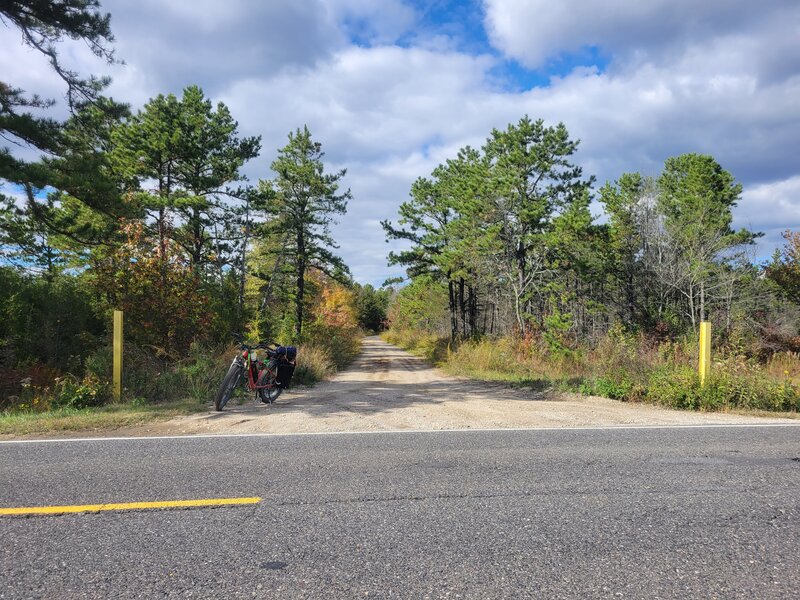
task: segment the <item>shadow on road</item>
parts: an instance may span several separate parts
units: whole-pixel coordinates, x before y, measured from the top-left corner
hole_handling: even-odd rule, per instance
[[[477,382],[448,376],[421,359],[411,355],[375,337],[364,339],[362,352],[350,367],[330,380],[309,388],[299,388],[287,393],[270,407],[248,400],[245,405],[231,406],[216,416],[268,411],[279,412],[283,414],[302,413],[312,417],[326,417],[337,414],[370,415],[400,410],[415,405],[437,405],[445,402],[469,399],[492,403],[510,399],[528,401],[558,400],[547,394],[547,383],[543,381],[531,381],[529,385],[514,388],[502,383]]]

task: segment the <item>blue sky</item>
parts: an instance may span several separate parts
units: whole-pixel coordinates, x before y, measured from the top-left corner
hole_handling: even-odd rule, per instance
[[[757,253],[766,258],[779,242],[782,229],[800,229],[800,15],[797,0],[763,0],[757,3],[722,0],[594,0],[472,0],[467,2],[382,0],[228,0],[102,0],[103,7],[111,13],[117,51],[126,64],[110,68],[98,63],[82,45],[67,41],[62,51],[70,66],[83,72],[108,73],[114,80],[109,92],[137,108],[157,93],[179,93],[188,84],[199,84],[211,98],[228,104],[243,134],[263,136],[263,153],[245,169],[251,179],[271,177],[269,166],[289,131],[307,124],[326,151],[331,169],[348,168],[346,183],[354,193],[348,215],[335,230],[343,257],[359,281],[377,283],[402,272],[386,266],[386,256],[394,244],[386,244],[378,221],[394,217],[412,182],[467,145],[480,146],[494,127],[501,128],[527,114],[551,124],[563,121],[573,137],[582,140],[575,160],[601,184],[631,170],[656,176],[667,157],[691,151],[711,154],[744,185],[743,199],[735,211],[736,224],[765,232]],[[21,46],[18,34],[0,24],[0,73],[25,89],[61,100],[64,92],[40,56]]]

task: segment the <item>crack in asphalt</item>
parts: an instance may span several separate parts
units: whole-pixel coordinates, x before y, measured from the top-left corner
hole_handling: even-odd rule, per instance
[[[320,506],[349,504],[386,503],[407,501],[414,502],[433,500],[483,500],[513,498],[529,498],[563,496],[564,490],[554,490],[545,492],[520,492],[477,494],[436,494],[430,495],[392,496],[380,498],[356,498],[332,499],[309,501],[276,501],[268,504],[274,507]],[[569,496],[602,497],[663,496],[666,491],[674,495],[681,495],[695,497],[701,497],[711,493],[727,494],[731,492],[731,488],[705,489],[699,490],[688,490],[680,493],[673,490],[653,490],[629,492],[618,492],[578,491],[570,493]]]

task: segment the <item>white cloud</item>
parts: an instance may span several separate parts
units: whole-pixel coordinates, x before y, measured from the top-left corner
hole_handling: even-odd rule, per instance
[[[772,29],[783,24],[796,32],[800,7],[794,0],[764,0],[760,2],[732,2],[726,0],[640,0],[633,2],[626,0],[560,0],[556,2],[545,0],[484,0],[486,30],[492,43],[507,55],[535,68],[564,53],[576,53],[587,47],[599,47],[617,59],[655,61],[668,60],[674,51],[680,53],[686,45],[728,34]]]
[[[251,178],[270,177],[269,165],[289,131],[307,124],[326,152],[329,170],[348,167],[345,184],[354,190],[349,213],[335,230],[343,256],[358,280],[379,283],[400,270],[384,266],[389,248],[376,221],[394,218],[415,177],[424,176],[466,144],[480,146],[494,127],[501,128],[525,115],[566,124],[572,136],[583,140],[575,160],[602,182],[631,170],[656,175],[667,157],[686,152],[710,153],[746,187],[735,221],[766,232],[765,248],[779,240],[778,232],[786,228],[800,229],[797,150],[800,145],[800,23],[795,2],[730,3],[719,0],[689,5],[689,0],[638,2],[556,2],[486,0],[486,18],[494,44],[508,54],[534,66],[562,53],[597,44],[613,58],[607,71],[581,67],[545,86],[519,93],[497,89],[491,72],[499,58],[456,51],[446,39],[432,44],[430,36],[406,48],[389,44],[415,24],[416,15],[397,0],[380,5],[364,0],[306,0],[259,3],[239,0],[221,15],[218,3],[170,3],[162,10],[155,0],[132,3],[108,0],[103,6],[110,11],[119,54],[128,64],[112,69],[114,97],[139,105],[158,92],[177,92],[190,83],[200,84],[213,99],[227,103],[245,135],[263,134],[263,155],[246,168]],[[19,45],[19,37],[0,27],[0,73],[25,88],[59,98],[63,90],[42,59]],[[104,72],[84,48],[69,46],[74,66],[85,72]],[[356,26],[372,47],[358,47],[348,42],[346,32]]]
[[[369,42],[373,44],[382,44],[393,43],[411,30],[417,21],[417,15],[414,9],[400,0],[385,0],[379,3],[372,0],[322,0],[324,5],[337,22],[341,23],[349,34],[355,37]]]
[[[215,0],[187,1],[172,0],[166,3],[159,0],[132,2],[125,0],[104,0],[102,9],[109,11],[119,57],[138,68],[145,78],[144,85],[152,92],[179,92],[189,84],[200,83],[213,93],[218,92],[233,80],[246,77],[255,72],[263,75],[272,74],[288,67],[294,68],[311,66],[345,46],[348,41],[322,0],[238,0],[223,3]]]
[[[222,98],[248,133],[264,134],[264,156],[249,168],[252,178],[272,176],[267,169],[278,148],[285,145],[287,132],[307,123],[315,138],[323,144],[329,169],[348,168],[345,186],[351,187],[354,195],[347,216],[335,230],[344,257],[358,280],[380,283],[389,276],[400,274],[402,269],[386,267],[385,255],[398,244],[386,245],[382,231],[374,222],[394,218],[399,204],[407,198],[410,185],[416,177],[426,175],[470,137],[480,143],[493,124],[489,113],[479,114],[488,102],[475,100],[486,95],[482,88],[485,72],[493,62],[487,57],[473,57],[452,52],[442,53],[419,49],[384,46],[369,49],[350,47],[312,70],[285,71],[273,77],[240,81],[233,85]]]
[[[734,226],[762,232],[766,234],[759,244],[759,253],[762,259],[768,257],[775,248],[783,244],[781,233],[787,229],[800,230],[800,174],[786,179],[745,188],[735,213]]]

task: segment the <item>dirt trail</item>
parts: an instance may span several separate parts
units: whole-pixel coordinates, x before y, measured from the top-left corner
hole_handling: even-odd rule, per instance
[[[499,384],[483,383],[450,376],[375,336],[364,339],[362,352],[353,365],[330,380],[311,388],[300,388],[284,394],[274,405],[268,406],[249,399],[242,405],[230,405],[222,412],[209,412],[118,431],[114,435],[144,435],[271,432],[279,433],[350,431],[552,427],[635,425],[704,424],[787,422],[787,419],[770,419],[729,414],[676,411],[640,404],[628,404],[603,398],[515,389]]]

